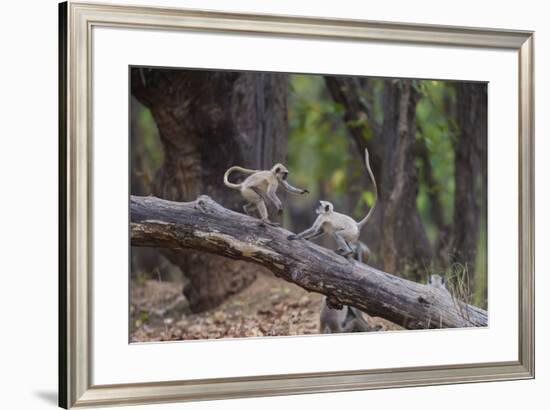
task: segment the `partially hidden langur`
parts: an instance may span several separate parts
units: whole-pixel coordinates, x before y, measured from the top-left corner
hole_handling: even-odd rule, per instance
[[[289,172],[285,166],[281,164],[276,164],[269,170],[254,170],[248,169],[238,166],[233,166],[226,171],[224,177],[224,184],[230,188],[240,190],[242,196],[247,202],[243,208],[246,214],[252,216],[252,212],[255,208],[259,213],[262,223],[276,226],[279,224],[269,221],[267,204],[272,203],[275,207],[278,213],[282,213],[282,204],[276,193],[280,183],[288,193],[299,194],[304,194],[310,191],[296,188],[289,184],[287,180]],[[229,182],[229,175],[235,171],[239,171],[246,174],[250,174],[242,183],[238,184]]]
[[[321,302],[320,319],[320,329],[321,333],[340,333],[363,332],[375,331],[380,330],[380,327],[372,328],[364,318],[362,312],[358,309],[351,306],[343,305],[341,310],[331,307],[327,304],[327,299],[324,295]],[[367,263],[371,252],[367,245],[360,241],[358,241],[355,254],[355,259],[362,263]]]
[[[330,308],[327,303],[326,296],[323,296],[321,303],[320,320],[320,332],[325,334],[332,333],[340,333],[363,332],[373,331],[379,329],[373,329],[364,318],[361,311],[351,306],[343,305],[341,309]]]
[[[361,263],[368,263],[371,253],[370,249],[364,242],[360,241],[358,241],[355,251],[355,256],[354,254],[355,259]]]
[[[359,248],[359,235],[361,230],[368,222],[375,208],[377,200],[377,187],[375,179],[370,166],[368,149],[365,149],[365,163],[374,187],[374,202],[368,213],[361,221],[357,222],[349,216],[334,211],[333,206],[330,202],[321,200],[316,211],[318,216],[310,228],[296,235],[289,235],[288,240],[303,239],[311,239],[319,237],[325,234],[331,234],[334,238],[338,246],[336,252],[342,256],[349,257],[354,254],[358,255],[362,252]]]
[[[433,288],[439,289],[448,293],[450,293],[446,286],[445,282],[445,278],[443,276],[436,274],[432,274],[428,276],[427,285]]]

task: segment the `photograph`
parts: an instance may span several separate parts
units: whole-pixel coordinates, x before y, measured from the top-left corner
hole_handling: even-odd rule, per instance
[[[57,357],[58,405],[63,408],[205,402],[242,407],[241,402],[320,398],[321,408],[350,396],[350,407],[362,398],[412,402],[401,394],[419,386],[435,399],[415,401],[441,403],[448,389],[475,388],[476,403],[492,407],[496,397],[516,408],[522,404],[506,393],[516,379],[530,392],[535,374],[535,159],[535,117],[535,25],[523,20],[450,15],[436,7],[394,7],[388,16],[354,5],[311,9],[225,6],[95,4],[71,1],[58,4],[58,116],[46,115],[59,126],[57,152],[46,155],[27,141],[25,152],[56,160],[58,190],[58,218],[44,220],[58,226],[58,291],[37,285],[36,292],[57,297],[57,327],[38,323],[57,333],[57,355],[42,355],[53,363]],[[20,204],[44,205],[37,184],[23,184],[34,198]],[[17,121],[36,128],[42,142],[44,121]]]
[[[129,177],[131,209],[129,263],[129,339],[130,343],[254,337],[314,335],[334,333],[377,332],[487,326],[488,289],[487,260],[487,157],[488,83],[482,82],[312,74],[129,66]]]

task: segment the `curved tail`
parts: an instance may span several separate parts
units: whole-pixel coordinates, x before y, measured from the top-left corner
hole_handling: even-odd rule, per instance
[[[234,171],[238,171],[249,174],[252,174],[259,171],[243,168],[239,166],[232,166],[225,172],[224,177],[224,184],[228,187],[234,189],[240,189],[242,184],[237,184],[229,182],[228,178],[230,174]]]
[[[374,201],[372,206],[366,216],[362,220],[357,223],[360,230],[363,226],[367,224],[376,206],[377,201],[378,197],[378,193],[376,181],[370,166],[369,155],[367,147],[365,150],[365,162],[366,166],[374,187]]]

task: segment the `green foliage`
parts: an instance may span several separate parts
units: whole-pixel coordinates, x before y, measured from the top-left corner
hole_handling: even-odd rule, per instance
[[[362,202],[366,203],[371,208],[374,203],[374,195],[372,192],[368,191],[363,191],[361,197]]]
[[[488,264],[487,247],[487,222],[484,217],[480,222],[479,237],[478,242],[475,271],[474,283],[473,304],[487,310],[487,291],[488,285],[487,268]]]
[[[134,105],[132,111],[133,118],[132,125],[132,144],[131,148],[132,152],[132,172],[131,174],[133,190],[138,191],[132,193],[137,194],[145,195],[150,193],[150,189],[154,176],[161,165],[163,161],[163,150],[160,142],[157,128],[151,112],[147,108],[133,100]]]
[[[472,285],[469,278],[470,278],[469,267],[460,263],[453,263],[447,270],[444,276],[446,279],[446,286],[453,296],[455,298],[469,304],[471,303],[472,296]]]
[[[289,138],[288,161],[293,173],[293,179],[298,186],[308,186],[315,196],[319,191],[335,193],[336,197],[325,199],[332,200],[337,200],[337,196],[344,194],[348,180],[347,166],[351,160],[348,146],[350,142],[343,120],[343,110],[341,106],[333,101],[328,93],[322,76],[302,75],[292,75],[290,79],[289,108]]]
[[[370,81],[372,85],[372,95],[370,96],[373,109],[373,114],[374,118],[372,120],[378,124],[382,124],[384,117],[384,111],[382,106],[384,86],[387,80],[381,79],[372,79],[371,77]]]
[[[426,171],[424,162],[417,158],[416,164],[420,172],[421,180],[417,203],[418,208],[427,228],[429,236],[433,239],[436,234],[436,228],[432,220],[428,198],[428,194],[435,194],[442,205],[444,221],[447,225],[452,221],[454,200],[454,141],[457,136],[457,127],[451,111],[456,98],[454,90],[450,82],[429,80],[417,80],[414,85],[421,94],[421,98],[417,104],[416,115],[416,121],[417,129],[416,138],[419,144],[424,144],[428,152],[429,163],[435,184],[430,186],[426,182]]]
[[[143,323],[147,322],[149,318],[149,312],[148,312],[145,310],[141,310],[139,316],[139,320]]]
[[[156,171],[162,163],[163,157],[163,153],[158,136],[158,133],[156,125],[150,111],[143,106],[140,105],[137,125],[140,133],[143,146],[144,158],[145,166],[152,171]]]
[[[140,286],[145,286],[146,281],[151,279],[152,277],[152,275],[147,272],[143,271],[138,271],[134,279],[137,285]]]

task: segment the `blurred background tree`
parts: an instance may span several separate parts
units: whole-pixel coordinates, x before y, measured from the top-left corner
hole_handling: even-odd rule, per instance
[[[256,169],[268,169],[277,161],[288,163],[291,183],[309,188],[311,194],[285,200],[284,226],[295,232],[308,228],[315,218],[314,209],[319,198],[333,202],[337,211],[351,215],[358,220],[365,215],[375,198],[364,165],[364,149],[368,146],[373,170],[379,184],[379,203],[373,218],[362,234],[362,239],[372,251],[370,263],[384,270],[417,281],[425,281],[429,273],[443,274],[476,305],[487,308],[486,216],[487,208],[487,87],[485,83],[367,78],[363,77],[280,74],[135,68],[131,72],[132,96],[132,161],[131,172],[132,194],[151,194],[173,200],[188,201],[206,193],[229,208],[242,211],[242,200],[220,182],[226,168],[237,164]],[[214,256],[184,251],[166,256],[173,264],[163,261],[168,270],[177,268],[175,274],[184,276],[189,285],[183,289],[194,311],[208,309],[219,304],[229,295],[247,286],[255,277],[256,267]],[[133,271],[151,271],[138,261]],[[329,237],[320,242],[326,246],[335,246]],[[138,251],[132,248],[132,261],[137,260]]]
[[[177,201],[190,201],[202,194],[209,195],[224,206],[240,210],[242,205],[237,193],[222,185],[222,176],[226,169],[235,164],[243,164],[255,169],[269,168],[275,162],[283,162],[286,154],[287,128],[287,75],[281,74],[159,69],[133,67],[131,71],[131,95],[150,111],[149,118],[156,124],[163,157],[157,169],[146,168],[160,155],[152,144],[132,144],[132,158],[140,159],[140,152],[149,148],[150,158],[134,162],[131,168],[144,167],[131,172],[133,179],[139,175],[155,175],[149,182],[150,193],[161,198]],[[187,281],[184,291],[192,311],[197,312],[213,308],[252,282],[258,268],[243,262],[194,251],[161,251],[163,255],[180,269]],[[146,141],[151,138],[152,125],[141,124]],[[141,251],[133,249],[132,254],[137,256]]]

